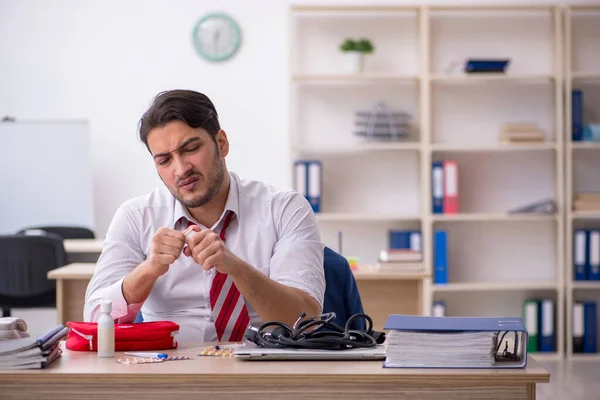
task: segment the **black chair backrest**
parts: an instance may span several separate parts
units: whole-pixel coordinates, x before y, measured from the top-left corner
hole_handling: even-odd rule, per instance
[[[67,261],[62,238],[54,234],[47,234],[42,236],[12,235],[0,236],[0,295],[23,298],[40,295],[55,289],[55,281],[47,278],[48,271],[64,266]]]
[[[53,233],[59,236],[64,239],[95,239],[95,235],[93,231],[89,229],[84,227],[62,226],[41,226],[37,227],[32,227],[24,229],[18,232],[18,234],[28,234],[28,230],[36,234],[40,233],[35,231],[44,231],[49,233]]]

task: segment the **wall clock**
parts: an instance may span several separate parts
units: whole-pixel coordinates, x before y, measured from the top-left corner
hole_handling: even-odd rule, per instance
[[[218,62],[226,60],[233,56],[240,46],[241,42],[241,31],[236,21],[231,17],[224,13],[211,13],[202,17],[195,25],[192,34],[194,46],[199,55],[205,59],[212,62]]]

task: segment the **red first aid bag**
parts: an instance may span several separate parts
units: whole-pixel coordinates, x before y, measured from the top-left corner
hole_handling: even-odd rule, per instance
[[[147,322],[124,324],[115,324],[115,351],[128,351],[151,350],[174,349],[178,346],[175,336],[179,330],[179,325],[170,321],[155,321],[153,322]],[[67,337],[66,346],[68,349],[78,351],[97,351],[97,322],[76,322],[68,321],[67,325],[70,329]]]

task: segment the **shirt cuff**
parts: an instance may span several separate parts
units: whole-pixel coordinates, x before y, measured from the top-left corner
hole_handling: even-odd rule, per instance
[[[105,289],[104,299],[112,301],[112,308],[111,317],[118,323],[127,323],[135,321],[135,320],[141,309],[143,303],[128,304],[123,295],[122,286],[124,278],[121,279]]]

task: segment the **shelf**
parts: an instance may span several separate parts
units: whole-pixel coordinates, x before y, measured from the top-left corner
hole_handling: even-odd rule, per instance
[[[440,12],[456,13],[462,17],[465,13],[488,13],[495,12],[497,17],[505,16],[510,17],[511,15],[506,15],[503,13],[518,12],[519,14],[529,12],[546,12],[552,10],[551,6],[543,5],[535,5],[503,4],[499,2],[493,5],[481,4],[444,4],[430,6],[430,10],[434,16],[438,16]]]
[[[600,210],[598,211],[572,211],[571,214],[571,218],[574,220],[596,219],[600,219]]]
[[[476,222],[483,222],[494,221],[509,222],[513,221],[517,222],[538,221],[551,221],[557,219],[556,215],[552,214],[551,215],[541,214],[526,214],[490,213],[474,213],[470,214],[466,213],[464,214],[433,214],[432,217],[433,221],[438,222],[454,221],[467,222],[471,221]]]
[[[493,74],[488,74],[438,74],[431,75],[431,80],[436,83],[451,84],[473,83],[482,82],[480,83],[501,82],[512,82],[535,83],[548,83],[552,81],[554,77],[551,75],[537,74]]]
[[[316,148],[299,146],[294,149],[304,154],[327,155],[334,155],[360,153],[376,151],[418,151],[421,145],[417,142],[402,142],[390,143],[382,142],[376,143],[363,143],[354,147],[328,148]]]
[[[323,13],[329,16],[347,15],[356,13],[360,17],[373,13],[377,15],[377,17],[384,17],[396,13],[400,13],[400,15],[406,15],[407,11],[413,13],[419,10],[419,8],[414,6],[394,6],[372,5],[350,5],[346,6],[326,5],[316,5],[292,5],[289,9],[300,15],[303,13]]]
[[[294,74],[292,77],[292,81],[301,83],[327,85],[334,84],[345,84],[350,85],[379,83],[416,83],[418,79],[417,75],[387,74],[372,74],[358,73],[356,74]]]
[[[573,289],[597,290],[600,290],[600,281],[572,281],[569,286]]]
[[[585,142],[581,141],[583,142],[569,142],[568,146],[575,150],[576,149],[581,149],[600,150],[600,142]]]
[[[586,72],[580,71],[582,72],[572,72],[571,76],[573,80],[590,81],[596,81],[600,84],[600,72]]]
[[[534,290],[555,290],[558,288],[558,284],[554,282],[470,282],[465,283],[434,284],[432,288],[434,292],[466,292],[489,291],[511,291]]]
[[[546,142],[542,143],[534,143],[512,144],[504,144],[500,143],[495,145],[490,145],[484,146],[478,145],[468,146],[453,144],[433,144],[431,148],[433,152],[505,152],[528,151],[542,151],[555,150],[558,148],[555,142]]]
[[[431,277],[431,275],[427,273],[423,272],[378,272],[376,265],[359,265],[358,269],[353,271],[354,276],[356,280],[413,280],[411,281],[426,279]]]
[[[376,213],[317,213],[315,214],[317,221],[322,222],[332,221],[339,222],[375,222],[384,221],[382,222],[391,221],[419,221],[422,217],[415,215],[389,214]]]

